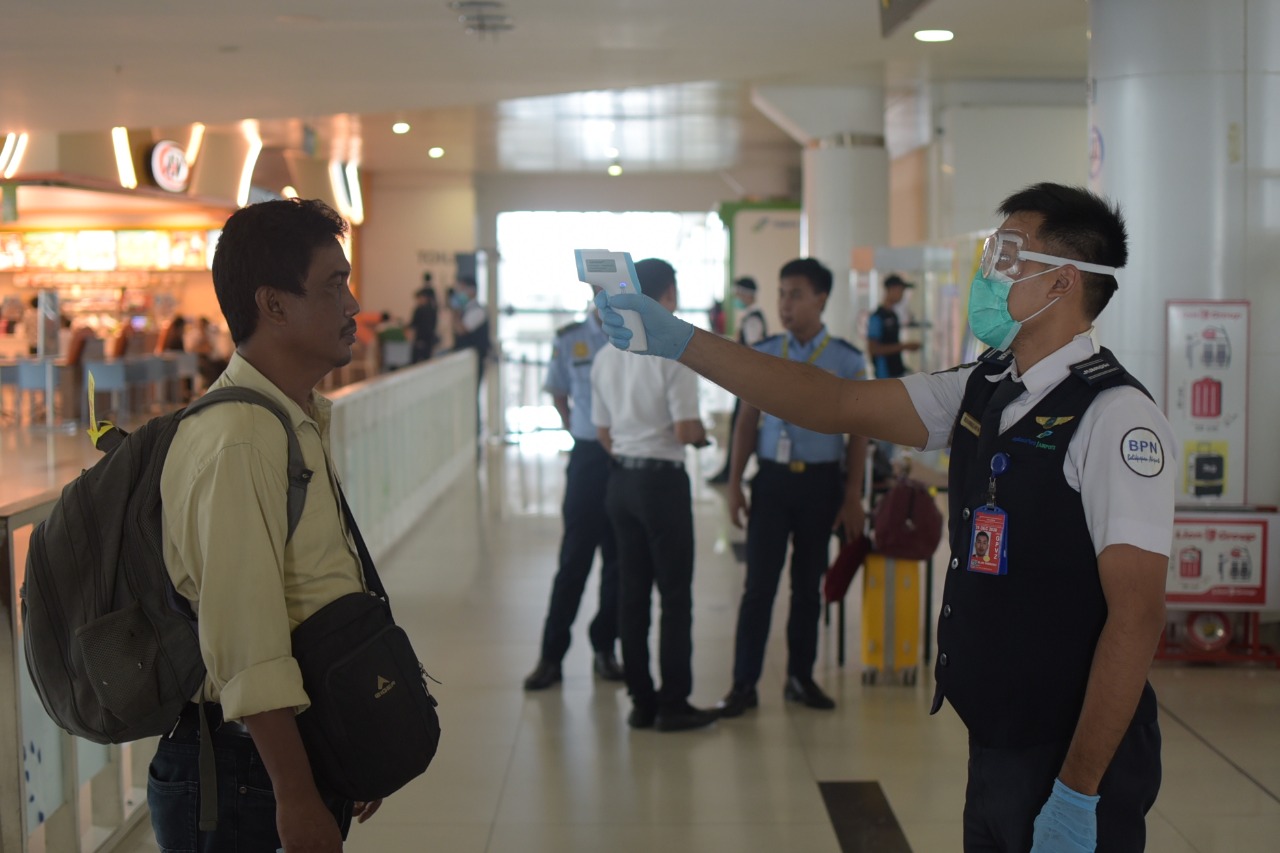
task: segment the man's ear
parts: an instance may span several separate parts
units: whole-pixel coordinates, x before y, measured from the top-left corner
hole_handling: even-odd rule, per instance
[[[1055,271],[1055,277],[1050,290],[1050,296],[1059,297],[1065,297],[1083,287],[1082,274],[1078,268],[1073,265],[1066,265]]]
[[[280,326],[284,325],[287,320],[286,306],[280,296],[280,292],[275,288],[265,285],[257,288],[255,292],[255,302],[257,306],[260,320],[273,325]]]

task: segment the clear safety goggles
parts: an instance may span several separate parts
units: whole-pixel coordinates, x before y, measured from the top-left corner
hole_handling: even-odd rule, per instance
[[[979,268],[983,276],[989,277],[994,273],[1001,273],[1016,281],[1022,273],[1022,261],[1034,261],[1057,266],[1071,265],[1082,271],[1114,276],[1116,267],[1104,266],[1024,249],[1026,236],[1015,230],[998,230],[985,239]]]

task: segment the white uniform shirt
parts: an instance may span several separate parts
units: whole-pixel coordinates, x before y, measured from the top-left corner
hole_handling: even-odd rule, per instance
[[[1081,494],[1086,519],[1096,555],[1112,544],[1129,544],[1153,553],[1170,554],[1177,465],[1175,441],[1171,426],[1157,406],[1136,388],[1124,386],[1101,392],[1085,412],[1069,444],[1063,468],[1069,486]],[[930,435],[922,451],[950,446],[951,434],[974,365],[940,373],[912,375],[901,379]],[[1083,333],[1020,376],[1014,367],[988,378],[994,383],[1009,374],[1024,383],[1026,390],[1003,410],[999,432],[1003,433],[1016,423],[1070,375],[1070,367],[1093,356],[1097,350],[1089,335]],[[1163,464],[1157,472],[1154,465],[1137,464],[1137,470],[1124,460],[1124,446],[1132,430],[1148,430],[1158,441]]]
[[[676,422],[700,419],[698,400],[697,376],[687,367],[671,360],[636,354],[606,346],[597,354],[591,371],[592,389],[592,418],[595,426],[609,428],[614,455],[680,461],[684,460],[684,445],[676,439],[674,428]]]

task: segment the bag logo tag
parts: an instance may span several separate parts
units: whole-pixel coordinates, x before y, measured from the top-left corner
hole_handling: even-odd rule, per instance
[[[396,683],[394,680],[389,680],[381,676],[377,676],[377,689],[373,697],[379,699],[386,695],[389,691],[395,687]]]

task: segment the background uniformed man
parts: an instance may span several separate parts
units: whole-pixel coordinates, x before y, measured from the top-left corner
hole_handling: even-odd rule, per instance
[[[949,491],[951,557],[939,624],[935,711],[945,697],[970,729],[970,757],[963,840],[966,851],[1139,851],[1145,846],[1145,817],[1160,787],[1160,741],[1155,698],[1146,676],[1165,623],[1164,587],[1171,544],[1176,467],[1170,425],[1157,407],[1108,351],[1097,352],[1088,332],[1118,286],[1114,273],[1127,261],[1127,236],[1119,210],[1082,188],[1040,183],[1008,197],[999,208],[1006,219],[987,242],[971,287],[968,324],[977,338],[993,348],[980,362],[938,374],[854,383],[807,365],[765,356],[696,330],[635,296],[596,301],[641,312],[650,353],[678,360],[764,410],[819,432],[853,432],[931,450],[952,443]],[[969,543],[978,524],[999,532],[998,559],[970,560]],[[615,310],[602,311],[605,332],[623,347],[631,337]]]
[[[561,662],[571,643],[570,633],[597,550],[602,554],[598,609],[588,631],[594,652],[593,667],[596,676],[618,682],[624,677],[614,652],[618,631],[618,594],[617,549],[604,504],[611,465],[609,454],[599,442],[591,416],[591,368],[598,351],[608,343],[600,327],[598,313],[593,309],[584,322],[570,324],[557,332],[551,363],[544,385],[574,442],[567,469],[562,513],[564,528],[557,573],[554,580],[543,634],[540,661],[524,683],[525,690],[542,690],[562,680]]]
[[[835,704],[812,679],[821,606],[820,583],[829,561],[829,538],[833,529],[842,527],[850,538],[862,532],[864,521],[861,492],[866,455],[866,438],[854,436],[846,445],[843,436],[819,434],[766,414],[744,402],[733,437],[728,499],[731,522],[741,528],[743,515],[747,517],[747,571],[738,616],[732,688],[720,705],[721,716],[734,717],[759,704],[755,686],[762,672],[773,607],[789,544],[792,550],[787,676],[784,698],[818,709],[833,709]],[[788,262],[780,271],[778,311],[786,332],[763,340],[754,348],[769,355],[811,364],[846,379],[863,379],[866,364],[861,353],[846,341],[832,336],[821,319],[832,285],[832,273],[817,260],[806,258]],[[742,477],[752,452],[757,455],[759,470],[752,482],[750,507],[743,493]]]

